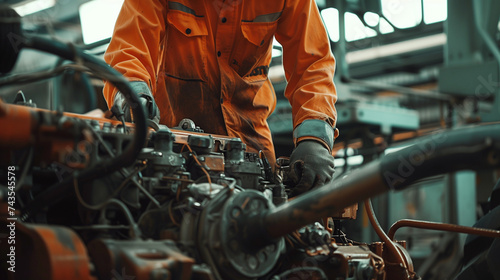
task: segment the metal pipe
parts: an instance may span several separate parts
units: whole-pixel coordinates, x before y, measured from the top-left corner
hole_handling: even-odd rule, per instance
[[[337,212],[355,203],[382,193],[386,192],[388,189],[380,175],[380,166],[379,162],[372,162],[360,169],[354,171],[346,177],[332,182],[317,189],[302,195],[274,209],[251,221],[257,223],[258,225],[250,227],[256,230],[263,229],[264,231],[251,236],[266,236],[260,240],[267,239],[272,239],[283,236],[308,224],[315,222],[321,218],[330,216],[332,213]]]
[[[373,207],[370,199],[367,199],[364,201],[366,213],[373,228],[379,237],[385,244],[386,247],[393,257],[396,262],[402,265],[404,269],[408,269],[406,262],[403,256],[392,240],[394,240],[388,237],[380,225],[374,213]]]
[[[404,220],[399,220],[392,225],[388,233],[388,237],[392,240],[394,240],[394,237],[397,230],[403,227],[410,227],[423,229],[444,231],[461,233],[478,235],[483,236],[496,238],[500,238],[500,231],[498,230],[478,228],[450,224],[433,222],[415,220],[407,219],[402,219]]]
[[[302,195],[278,207],[251,217],[245,222],[249,228],[248,240],[257,246],[265,242],[285,235],[304,226],[314,222],[346,207],[390,190],[400,190],[423,178],[464,169],[479,170],[500,166],[500,123],[480,126],[458,128],[417,139],[406,148],[387,155],[362,167],[343,177]]]

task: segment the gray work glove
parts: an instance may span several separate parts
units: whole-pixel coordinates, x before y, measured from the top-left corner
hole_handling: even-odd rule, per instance
[[[149,88],[144,82],[131,82],[131,87],[138,93],[141,104],[145,108],[146,112],[146,117],[154,122],[159,123],[160,119],[160,112],[158,106],[157,106]],[[115,96],[114,103],[119,106],[120,106],[124,114],[125,122],[134,122],[133,117],[130,105],[126,102],[125,98],[121,92],[117,92]]]
[[[289,178],[295,185],[290,195],[295,196],[305,192],[309,190],[323,185],[331,180],[334,173],[334,158],[326,147],[320,142],[313,140],[304,140],[299,143],[292,153],[290,159],[290,167]]]

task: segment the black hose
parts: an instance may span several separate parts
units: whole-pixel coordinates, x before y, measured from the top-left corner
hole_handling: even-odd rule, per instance
[[[7,73],[11,71],[15,64],[20,50],[18,43],[22,41],[21,32],[21,19],[17,12],[7,5],[5,4],[0,4],[0,69],[0,73]]]
[[[92,56],[85,53],[79,49],[63,43],[39,37],[31,37],[24,40],[23,47],[44,51],[76,62],[81,63],[95,73],[111,82],[125,97],[133,111],[135,123],[135,133],[131,142],[126,148],[123,153],[112,158],[98,162],[93,166],[77,173],[52,186],[38,196],[28,205],[24,216],[28,215],[44,207],[52,205],[57,202],[68,196],[72,193],[72,186],[75,179],[81,184],[91,181],[116,171],[121,167],[133,164],[145,144],[147,133],[146,117],[144,109],[137,95],[129,85],[127,80],[117,71],[109,66],[104,62]]]

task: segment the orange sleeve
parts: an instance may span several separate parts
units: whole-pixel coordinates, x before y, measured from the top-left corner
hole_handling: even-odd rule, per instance
[[[276,33],[276,39],[283,45],[283,64],[288,84],[284,94],[292,106],[293,123],[295,128],[306,120],[314,119],[324,121],[334,129],[336,122],[336,113],[335,104],[337,100],[337,96],[333,79],[335,67],[335,60],[330,49],[330,42],[314,0],[287,0]],[[333,135],[338,136],[338,130],[335,129]]]
[[[167,11],[166,6],[166,0],[125,0],[115,25],[114,32],[109,46],[104,56],[105,61],[111,66],[121,73],[130,81],[143,81],[148,85],[153,94],[156,92],[157,77],[162,58],[161,43],[164,39],[165,29],[165,20]],[[109,82],[105,82],[103,94],[110,108],[113,104],[114,96],[117,91]]]

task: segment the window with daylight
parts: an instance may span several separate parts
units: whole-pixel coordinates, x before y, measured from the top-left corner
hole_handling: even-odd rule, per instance
[[[365,13],[362,20],[355,14],[348,12],[345,15],[345,22],[346,30],[345,35],[348,42],[359,40],[376,36],[378,31],[382,34],[387,34],[395,31],[395,27],[399,29],[406,29],[414,27],[422,23],[429,24],[445,21],[447,17],[447,0],[381,0],[382,16],[372,12]],[[337,9],[331,7],[322,10],[321,14],[330,38],[333,42],[338,42],[340,34],[339,29],[339,13]]]

